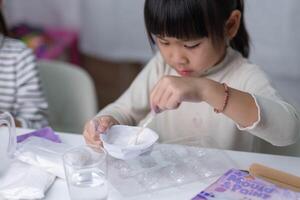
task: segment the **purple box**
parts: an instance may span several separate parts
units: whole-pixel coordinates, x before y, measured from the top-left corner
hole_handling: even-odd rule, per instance
[[[41,137],[50,140],[54,142],[61,143],[61,141],[58,135],[54,133],[54,132],[51,127],[46,127],[26,134],[17,136],[17,143],[19,143],[23,141],[32,136]]]
[[[232,169],[227,172],[214,183],[201,192],[195,196],[192,200],[264,200],[262,199],[277,200],[287,199],[300,200],[300,193],[292,191],[287,189],[281,188],[271,183],[255,177],[251,176],[248,172],[235,169]]]

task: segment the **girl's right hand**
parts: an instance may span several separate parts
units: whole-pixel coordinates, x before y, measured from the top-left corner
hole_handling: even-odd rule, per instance
[[[157,82],[152,91],[150,95],[150,101],[152,109],[157,113],[166,110],[177,109],[183,101],[192,102],[199,102],[203,101],[203,89],[205,86],[204,78],[192,77],[164,76]]]
[[[115,125],[119,124],[119,122],[111,116],[100,116],[96,117],[86,123],[84,128],[83,135],[87,144],[98,146],[102,146],[102,142],[100,139],[100,134],[102,134],[108,129],[112,126]]]

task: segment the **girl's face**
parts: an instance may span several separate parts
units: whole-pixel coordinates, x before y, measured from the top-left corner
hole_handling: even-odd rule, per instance
[[[207,37],[199,39],[193,40],[181,40],[176,38],[170,37],[165,37],[155,36],[156,43],[166,63],[176,70],[179,75],[184,76],[198,77],[211,67],[217,64],[224,58],[225,52],[225,43],[221,44],[219,48],[215,48],[211,40]]]

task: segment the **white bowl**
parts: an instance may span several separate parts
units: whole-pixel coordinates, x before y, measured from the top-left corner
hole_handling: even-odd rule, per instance
[[[152,130],[148,128],[144,128],[144,129],[140,134],[138,138],[138,143],[135,145],[130,144],[130,142],[137,134],[141,129],[141,127],[121,125],[113,125],[105,134],[101,134],[101,138],[104,147],[107,152],[112,156],[116,158],[124,160],[133,158],[138,156],[151,150],[153,145],[158,139],[158,135]]]

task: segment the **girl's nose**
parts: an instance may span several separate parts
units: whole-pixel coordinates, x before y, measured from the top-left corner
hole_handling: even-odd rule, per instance
[[[188,63],[188,60],[184,54],[178,50],[176,50],[171,53],[171,58],[173,62],[174,63],[178,65],[183,65]]]

